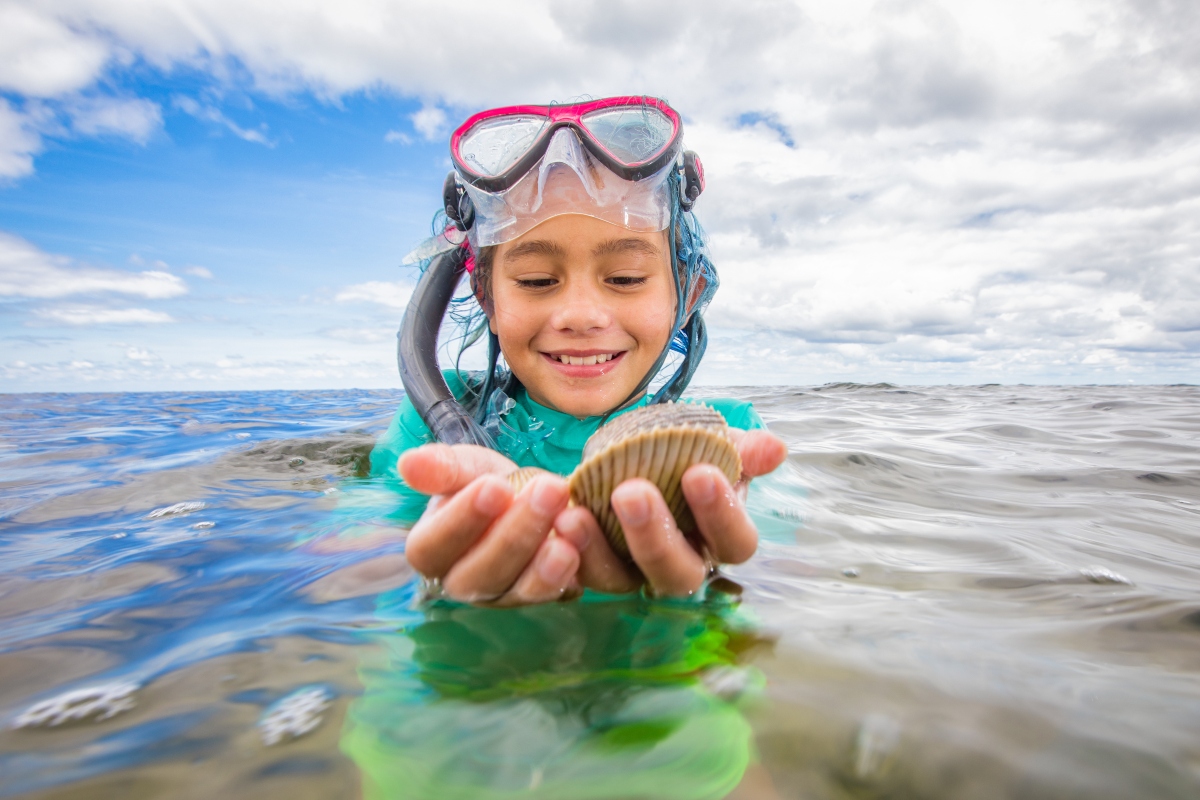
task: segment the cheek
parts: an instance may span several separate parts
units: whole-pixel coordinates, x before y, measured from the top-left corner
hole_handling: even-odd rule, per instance
[[[623,317],[628,331],[633,334],[656,355],[666,345],[672,331],[674,319],[674,293],[672,288],[639,297],[637,302],[628,304],[624,309]]]
[[[539,330],[540,322],[536,310],[518,302],[514,302],[512,298],[495,298],[493,312],[489,321],[491,329],[502,342],[520,343],[529,339]]]

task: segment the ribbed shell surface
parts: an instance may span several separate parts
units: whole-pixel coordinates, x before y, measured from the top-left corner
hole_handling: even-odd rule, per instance
[[[539,475],[546,474],[552,474],[538,467],[524,467],[507,474],[506,478],[515,493],[519,493],[531,480]]]
[[[590,509],[617,553],[628,558],[629,552],[623,531],[609,501],[613,489],[625,480],[637,477],[648,479],[659,488],[680,529],[686,532],[695,531],[695,523],[681,488],[681,476],[691,465],[707,462],[718,467],[732,483],[740,478],[742,466],[725,421],[720,413],[708,406],[689,403],[666,403],[646,407],[624,414],[597,430],[584,446],[583,460],[569,478],[572,501]]]

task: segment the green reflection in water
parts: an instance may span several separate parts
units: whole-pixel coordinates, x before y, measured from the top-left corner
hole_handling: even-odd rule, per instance
[[[731,670],[741,652],[758,640],[731,595],[711,590],[704,601],[675,602],[587,595],[582,601],[514,609],[487,609],[440,602],[427,605],[422,621],[380,637],[379,661],[359,668],[364,693],[350,707],[341,747],[363,771],[365,797],[376,799],[393,798],[720,798],[740,782],[752,755],[751,729],[738,707],[747,681],[762,684],[757,671]]]

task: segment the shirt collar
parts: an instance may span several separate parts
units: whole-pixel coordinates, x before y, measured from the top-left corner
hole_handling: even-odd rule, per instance
[[[580,419],[533,401],[522,386],[517,401],[518,405],[523,406],[529,417],[529,424],[533,425],[539,422],[551,431],[548,441],[561,448],[581,451],[588,438],[596,431],[604,417],[600,416],[593,416]],[[614,417],[648,404],[649,397],[648,393],[637,402],[613,415]]]

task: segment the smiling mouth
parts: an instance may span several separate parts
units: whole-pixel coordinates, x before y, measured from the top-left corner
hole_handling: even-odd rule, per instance
[[[547,358],[565,365],[576,366],[592,366],[606,363],[620,357],[626,351],[614,351],[616,352],[593,353],[585,355],[574,355],[563,353],[543,353]]]

